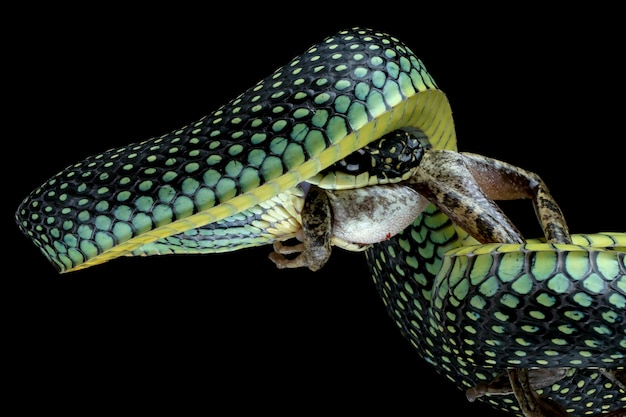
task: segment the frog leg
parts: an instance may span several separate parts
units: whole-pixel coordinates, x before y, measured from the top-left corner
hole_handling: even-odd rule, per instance
[[[500,373],[493,380],[488,383],[480,383],[466,391],[466,395],[469,401],[473,402],[480,397],[494,395],[508,395],[514,393],[508,373]],[[550,385],[564,378],[568,372],[568,368],[537,368],[528,370],[528,377],[530,385],[533,390],[539,389]]]
[[[536,174],[498,160],[471,153],[462,153],[446,150],[430,150],[425,152],[415,175],[409,179],[409,183],[419,193],[435,204],[459,226],[481,243],[497,242],[502,243],[523,243],[524,239],[519,231],[496,204],[493,200],[533,199],[536,214],[548,241],[556,243],[572,243],[563,214],[542,179]]]
[[[498,160],[471,153],[461,153],[464,162],[483,190],[494,200],[531,199],[533,203],[537,217],[543,229],[547,240],[554,243],[572,243],[564,216],[545,183],[537,174]]]
[[[520,406],[520,408],[526,417],[567,417],[569,415],[563,407],[550,399],[540,397],[532,386],[529,375],[530,371],[524,368],[514,368],[508,370],[508,375],[513,392]]]
[[[301,214],[302,220],[302,243],[291,246],[286,246],[279,242],[274,243],[274,252],[268,256],[274,262],[278,268],[290,268],[307,267],[313,271],[319,270],[330,258],[331,252],[332,214],[327,194],[319,188],[311,186],[308,191]],[[291,259],[283,255],[299,253],[295,258]]]

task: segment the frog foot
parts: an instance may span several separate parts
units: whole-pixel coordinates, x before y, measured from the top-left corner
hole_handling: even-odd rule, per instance
[[[305,200],[302,212],[302,229],[298,234],[302,236],[302,242],[291,246],[286,246],[278,241],[273,244],[274,252],[269,255],[269,259],[275,263],[278,268],[292,268],[307,267],[312,271],[317,271],[327,262],[331,254],[332,222],[331,209],[327,193],[316,187],[311,187]],[[295,258],[288,258],[283,255],[299,253]]]
[[[525,368],[508,369],[509,380],[515,396],[525,417],[568,417],[569,415],[565,409],[557,403],[544,397],[540,397],[531,383],[529,375],[532,372]]]
[[[559,405],[551,400],[538,396],[536,390],[550,385],[567,376],[568,368],[541,368],[539,369],[514,369],[498,375],[488,383],[480,383],[465,392],[470,403],[483,396],[514,394],[523,412],[526,417],[563,417],[568,416],[567,412]],[[625,391],[626,379],[626,369],[608,369],[602,368],[598,370],[607,378]],[[616,410],[606,414],[601,414],[602,417],[626,417],[626,410]]]
[[[269,259],[274,263],[278,269],[307,267],[313,271],[319,270],[327,258],[323,257],[324,261],[320,264],[320,260],[316,257],[316,251],[309,248],[303,243],[299,243],[292,245],[284,245],[280,242],[274,242],[273,247],[274,251],[269,255]],[[299,254],[293,258],[286,257],[285,255],[290,255],[295,253]]]
[[[507,373],[501,373],[488,383],[480,383],[466,391],[466,396],[470,403],[483,396],[500,395],[508,395],[514,393],[510,378]],[[548,386],[564,378],[567,374],[569,368],[540,368],[529,370],[528,375],[531,388],[535,390]]]

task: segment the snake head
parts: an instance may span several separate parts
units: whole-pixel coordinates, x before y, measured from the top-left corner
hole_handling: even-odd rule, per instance
[[[99,153],[72,164],[46,181],[27,196],[16,210],[16,221],[21,230],[61,273],[89,267],[123,256],[170,253],[210,253],[266,244],[290,236],[292,229],[276,234],[285,223],[264,219],[267,210],[283,211],[281,200],[299,200],[298,186],[306,181],[324,188],[349,188],[377,182],[366,175],[343,175],[339,181],[334,175],[320,175],[325,169],[391,132],[406,127],[418,128],[439,148],[455,149],[455,134],[448,102],[420,61],[406,45],[392,36],[369,29],[354,28],[340,32],[313,46],[235,98],[205,117],[163,135]],[[225,230],[236,230],[225,237],[217,235]]]

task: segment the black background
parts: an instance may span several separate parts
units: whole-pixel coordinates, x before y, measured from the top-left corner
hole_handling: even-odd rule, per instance
[[[332,259],[320,272],[277,270],[267,258],[269,247],[222,255],[125,258],[75,273],[60,276],[15,226],[12,217],[17,205],[31,190],[68,165],[94,153],[169,132],[209,113],[324,37],[351,26],[367,26],[389,32],[407,43],[425,64],[452,104],[460,150],[480,153],[518,165],[541,175],[562,207],[572,232],[624,231],[624,137],[623,27],[612,10],[569,9],[566,13],[529,9],[456,10],[450,5],[434,11],[417,4],[403,10],[399,4],[349,5],[338,11],[333,4],[253,6],[233,2],[213,11],[210,5],[136,11],[121,9],[65,10],[57,8],[24,10],[12,17],[18,28],[5,35],[5,74],[4,201],[3,290],[6,330],[3,344],[9,348],[11,397],[25,410],[41,406],[51,410],[90,412],[96,410],[186,413],[192,410],[231,414],[250,410],[280,414],[380,411],[385,415],[422,414],[429,408],[499,416],[482,405],[468,403],[463,394],[425,365],[395,328],[376,293],[362,255],[335,250]],[[504,204],[514,221],[532,238],[540,234],[529,202]]]

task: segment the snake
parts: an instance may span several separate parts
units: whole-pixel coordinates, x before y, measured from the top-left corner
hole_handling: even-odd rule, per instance
[[[322,268],[333,247],[364,252],[376,288],[392,319],[417,353],[470,399],[480,401],[512,415],[540,415],[527,411],[503,376],[510,369],[526,370],[535,393],[573,416],[626,411],[624,360],[626,353],[626,232],[608,232],[570,235],[553,200],[537,176],[502,162],[458,152],[455,129],[449,102],[419,58],[399,38],[373,29],[354,27],[327,37],[203,118],[161,136],[104,151],[66,167],[30,193],[15,211],[16,224],[60,274],[82,270],[125,256],[219,253],[272,244],[275,250],[270,257],[279,267]],[[505,178],[516,197],[533,198],[546,236],[525,240],[484,194],[503,193],[492,178]],[[448,187],[448,178],[463,180]],[[537,194],[529,197],[527,183]],[[472,175],[480,180],[463,181]]]

